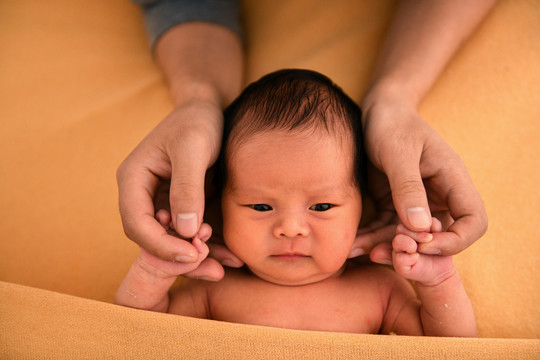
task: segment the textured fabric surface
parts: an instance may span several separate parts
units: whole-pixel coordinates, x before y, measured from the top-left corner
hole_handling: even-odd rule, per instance
[[[296,331],[211,321],[166,314],[160,314],[120,307],[109,304],[12,284],[0,282],[0,304],[2,311],[2,320],[0,324],[0,357],[71,359],[77,358],[108,359],[128,358],[145,359],[151,358],[158,359],[176,358],[189,359],[366,359],[468,359],[539,359],[539,341],[530,339],[470,339],[347,334],[322,332]]]
[[[539,358],[540,316],[540,280],[537,233],[540,204],[538,157],[540,150],[540,2],[530,0],[502,0],[448,66],[419,109],[423,117],[461,154],[485,202],[491,225],[486,235],[454,260],[476,310],[481,340],[369,336],[302,332],[213,322],[137,311],[108,304],[138,250],[123,234],[117,207],[116,167],[135,145],[172,109],[165,83],[151,57],[138,7],[127,0],[92,2],[82,0],[34,2],[8,0],[0,2],[0,170],[0,319],[1,357],[42,358],[72,357],[96,351],[105,357],[120,353],[145,358],[152,351],[164,356],[181,354],[189,358],[249,357],[252,352],[268,354],[273,358],[297,358],[307,349],[314,357],[410,357],[465,358],[478,354],[485,358]],[[302,67],[324,72],[356,99],[362,98],[373,64],[395,5],[393,1],[353,1],[299,0],[276,3],[272,0],[244,1],[248,82],[281,67]],[[446,356],[439,349],[449,349]]]

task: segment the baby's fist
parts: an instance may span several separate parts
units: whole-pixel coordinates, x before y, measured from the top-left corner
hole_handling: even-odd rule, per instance
[[[392,244],[393,249],[392,256],[394,268],[396,272],[407,279],[419,282],[425,285],[435,285],[440,283],[451,274],[454,270],[451,257],[447,256],[429,255],[417,253],[418,243],[430,242],[433,238],[433,234],[424,232],[418,233],[410,231],[404,225],[398,225],[395,237]],[[432,218],[433,222],[430,230],[432,233],[442,231],[442,225],[438,219]]]
[[[164,260],[150,253],[142,248],[140,250],[140,254],[136,261],[136,264],[145,271],[151,274],[162,278],[175,277],[191,272],[197,269],[204,260],[208,257],[209,249],[205,242],[210,238],[212,231],[211,227],[207,224],[203,223],[196,236],[192,240],[192,244],[196,249],[198,254],[197,261],[193,263],[187,263]]]

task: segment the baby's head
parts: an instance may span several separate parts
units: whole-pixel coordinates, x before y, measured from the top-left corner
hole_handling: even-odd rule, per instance
[[[351,156],[353,157],[355,182],[363,190],[365,183],[366,156],[364,151],[361,121],[361,108],[327,77],[315,71],[295,69],[286,69],[271,73],[250,84],[225,111],[225,127],[221,154],[226,156],[222,160],[228,159],[237,146],[257,134],[268,132],[287,134],[295,133],[309,136],[314,134],[352,140]],[[223,180],[227,180],[227,161],[221,163]]]
[[[356,104],[326,77],[316,72],[304,70],[282,70],[270,74],[251,84],[242,93],[225,111],[225,125],[221,164],[223,179],[223,194],[222,201],[225,242],[231,250],[244,261],[254,274],[268,281],[285,285],[300,285],[323,280],[339,273],[352,249],[361,214],[361,189],[364,183],[365,154],[363,150],[361,128],[361,111]]]

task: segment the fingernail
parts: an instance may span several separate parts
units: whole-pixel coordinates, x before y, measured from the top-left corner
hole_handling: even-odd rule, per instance
[[[217,279],[205,276],[200,276],[202,277],[198,277],[197,280],[209,281],[213,281],[214,282],[219,280]]]
[[[424,208],[420,207],[415,207],[407,209],[407,215],[409,222],[413,227],[421,229],[426,229],[430,227],[431,223],[431,219],[429,214]]]
[[[221,262],[222,265],[230,267],[237,267],[237,266],[236,262],[231,259],[223,259]]]
[[[351,251],[348,258],[353,258],[365,254],[364,250],[361,248],[357,248],[352,250]]]
[[[393,263],[394,262],[390,259],[378,259],[377,258],[376,263],[386,265],[392,265]]]
[[[420,233],[415,233],[416,235],[415,241],[422,243],[427,243],[432,241],[433,239],[433,234],[429,233],[422,232]]]
[[[176,231],[179,235],[189,237],[195,235],[198,229],[197,213],[182,213],[183,214],[177,214]]]
[[[197,261],[197,260],[194,256],[190,254],[191,255],[180,255],[176,257],[174,261],[178,262],[187,263],[193,263]]]

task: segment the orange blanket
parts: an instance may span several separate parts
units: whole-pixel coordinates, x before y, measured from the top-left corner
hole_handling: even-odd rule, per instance
[[[498,358],[540,358],[540,291],[538,220],[540,209],[540,140],[540,3],[528,0],[502,0],[451,62],[421,106],[420,113],[460,153],[485,201],[490,221],[489,233],[455,259],[475,309],[482,339],[446,339],[314,333],[222,323],[136,311],[108,304],[138,250],[123,234],[117,207],[115,169],[128,152],[172,109],[166,86],[151,58],[138,9],[127,0],[111,0],[104,2],[50,0],[45,2],[0,1],[0,160],[0,357],[67,357],[94,353],[107,358],[121,353],[144,357],[152,352],[167,358],[180,348],[185,357],[260,357],[261,353],[276,358],[324,357],[365,358],[384,356],[425,358],[442,354],[452,358]],[[279,7],[274,0],[244,1],[247,31],[247,82],[278,68],[303,66],[327,74],[355,98],[360,100],[395,4],[391,1],[333,1],[313,0],[284,1]]]

